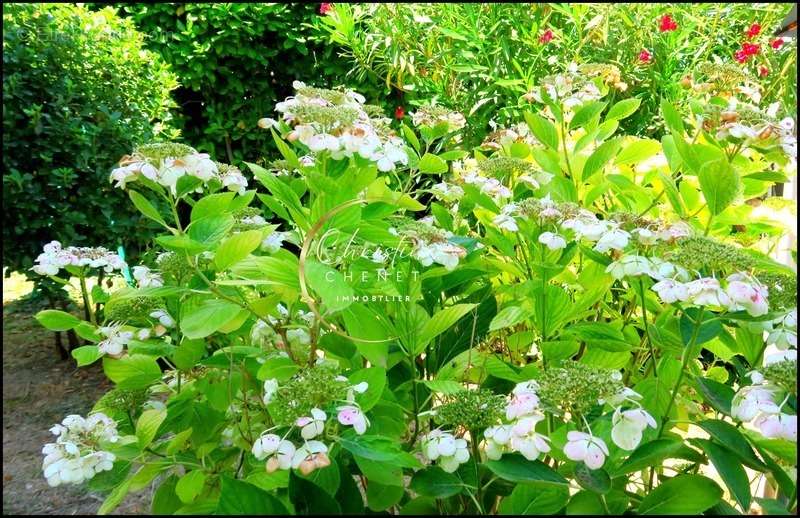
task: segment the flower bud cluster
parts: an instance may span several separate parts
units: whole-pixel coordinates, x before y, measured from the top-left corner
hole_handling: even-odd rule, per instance
[[[505,405],[505,397],[484,389],[477,390],[464,390],[444,397],[443,403],[434,408],[436,422],[443,426],[460,427],[471,431],[482,430],[494,424],[502,416]]]
[[[60,270],[68,266],[79,267],[102,268],[107,274],[116,271],[121,271],[127,266],[119,255],[101,247],[76,247],[72,246],[65,248],[57,241],[53,241],[43,246],[43,253],[36,258],[35,263],[31,270],[40,275],[57,275]]]
[[[94,477],[99,472],[111,470],[115,459],[113,454],[101,449],[102,443],[113,443],[119,440],[114,420],[102,413],[94,413],[85,418],[78,415],[69,415],[59,424],[54,425],[50,430],[57,438],[54,443],[45,444],[41,452],[45,455],[42,467],[49,486],[57,486],[63,484],[79,484]]]

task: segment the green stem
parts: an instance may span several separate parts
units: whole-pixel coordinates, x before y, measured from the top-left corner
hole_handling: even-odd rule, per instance
[[[93,324],[96,324],[95,320],[94,315],[89,297],[89,293],[87,287],[85,276],[83,271],[80,272],[79,278],[82,298],[84,306],[85,319]]]
[[[476,479],[476,486],[475,502],[478,507],[478,511],[483,515],[483,510],[481,501],[482,499],[482,489],[479,474],[479,468],[480,454],[478,446],[478,439],[479,435],[474,431],[470,431],[471,444],[472,450],[473,462]]]
[[[642,316],[645,333],[645,339],[647,342],[651,358],[652,364],[654,367],[654,377],[658,377],[655,367],[657,359],[650,334],[646,306],[645,293],[643,281],[640,276],[639,285],[642,304]]]
[[[677,381],[672,391],[669,403],[664,414],[664,419],[659,430],[658,437],[660,438],[665,430],[667,422],[669,421],[669,413],[674,405],[677,393],[681,385],[689,359],[689,352],[694,349],[699,333],[701,326],[704,309],[701,305],[689,344],[684,349],[682,353],[681,368]]]

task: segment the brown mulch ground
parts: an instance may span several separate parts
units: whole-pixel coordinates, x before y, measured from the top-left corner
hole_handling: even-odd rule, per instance
[[[61,360],[55,350],[53,333],[42,328],[33,317],[37,309],[20,300],[8,301],[4,296],[3,319],[3,514],[47,514],[68,515],[95,514],[105,496],[88,492],[84,486],[71,486],[49,487],[41,473],[42,446],[53,438],[48,429],[69,414],[85,414],[99,397],[111,387],[98,365],[77,369],[73,360]],[[114,514],[148,514],[151,491],[147,489],[127,498]]]

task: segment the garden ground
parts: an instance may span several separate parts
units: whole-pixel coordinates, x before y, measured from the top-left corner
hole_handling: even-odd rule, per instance
[[[98,364],[89,368],[77,369],[74,362],[61,360],[55,350],[52,333],[41,327],[32,316],[39,309],[24,298],[32,286],[20,276],[3,278],[3,514],[95,514],[103,499],[100,495],[90,493],[82,486],[63,486],[50,489],[41,473],[41,447],[52,438],[48,429],[68,414],[85,414],[110,385]],[[126,499],[114,514],[143,514],[149,511],[150,492],[144,491]]]

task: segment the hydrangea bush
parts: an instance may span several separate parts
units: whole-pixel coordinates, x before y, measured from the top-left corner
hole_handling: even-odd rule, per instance
[[[467,118],[430,102],[411,115],[412,127],[394,124],[356,92],[294,84],[295,95],[276,105],[277,119],[264,117],[259,126],[271,133],[281,155],[264,167],[248,163],[248,174],[177,143],[141,145],[109,174],[144,216],[162,226],[153,263],[133,266],[131,284],[108,294],[99,321],[87,323],[61,311],[47,310],[37,316],[48,329],[77,329],[90,342],[72,353],[81,367],[99,361],[114,386],[86,417],[70,416],[52,430],[57,439],[44,447],[43,473],[51,485],[84,482],[109,494],[99,511],[108,513],[130,493],[154,487],[152,511],[157,514],[247,514],[400,512],[408,514],[686,514],[796,510],[796,273],[768,257],[787,230],[769,210],[768,188],[794,174],[796,155],[791,116],[706,89],[698,90],[694,112],[683,116],[667,102],[660,108],[671,133],[660,142],[617,133],[619,122],[637,112],[638,100],[606,101],[621,79],[612,64],[568,68],[544,79],[532,91],[525,121],[499,130],[473,151],[459,147]],[[56,277],[62,267],[120,267],[109,259],[50,243],[35,271]],[[753,493],[750,482],[762,476],[774,490],[769,498]]]

